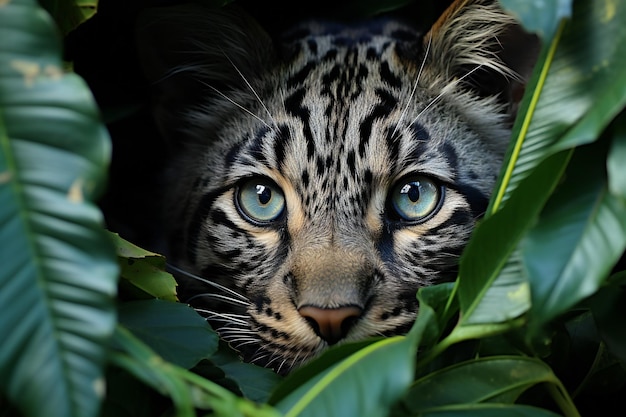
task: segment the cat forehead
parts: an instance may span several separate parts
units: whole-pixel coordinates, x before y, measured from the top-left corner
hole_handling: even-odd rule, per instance
[[[301,25],[283,38],[286,57],[282,64],[272,68],[241,89],[256,92],[246,108],[233,108],[232,121],[223,125],[221,132],[221,151],[210,152],[215,155],[227,155],[225,162],[215,161],[215,165],[225,166],[218,178],[223,178],[225,183],[232,183],[243,177],[256,175],[281,176],[305,186],[329,188],[314,182],[341,173],[337,180],[345,185],[374,179],[390,181],[409,172],[427,173],[445,181],[454,181],[456,148],[475,139],[445,98],[438,97],[438,91],[428,87],[428,69],[421,68],[421,39],[418,31],[395,21],[381,21],[365,26],[337,26],[314,22]]]
[[[455,129],[448,125],[447,132],[442,132],[434,125],[440,125],[445,117],[440,115],[438,123],[433,123],[429,114],[419,114],[435,98],[435,94],[417,86],[417,70],[401,65],[393,49],[395,44],[386,37],[375,47],[352,29],[350,42],[336,41],[345,37],[343,32],[336,34],[308,35],[297,42],[308,51],[300,51],[295,61],[269,74],[270,81],[255,102],[255,116],[247,115],[249,123],[231,125],[236,132],[226,131],[225,141],[232,142],[233,136],[240,136],[239,144],[230,152],[230,161],[241,165],[238,170],[227,170],[240,174],[248,170],[263,167],[291,172],[293,176],[316,172],[361,171],[373,174],[399,172],[404,168],[400,165],[390,168],[389,161],[416,163],[422,159],[425,164],[438,165],[442,152],[428,152],[443,146],[443,140]],[[306,40],[316,39],[316,44]],[[394,57],[387,60],[386,55]]]

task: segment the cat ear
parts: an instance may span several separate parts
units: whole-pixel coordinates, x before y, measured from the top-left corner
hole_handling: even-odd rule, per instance
[[[497,0],[455,0],[435,23],[424,38],[424,49],[429,51],[426,61],[433,70],[431,74],[431,82],[442,89],[457,83],[470,89],[484,97],[498,95],[501,101],[508,105],[507,112],[514,117],[526,83],[533,69],[540,47],[540,42],[536,35],[525,32],[515,18],[501,9]]]
[[[238,91],[238,101],[245,100],[245,93],[252,95],[251,88],[247,88],[248,83],[252,83],[273,58],[273,47],[270,38],[251,17],[235,7],[214,8],[190,3],[175,6],[148,8],[139,15],[136,27],[136,43],[140,64],[151,87],[153,99],[153,117],[167,138],[185,129],[185,124],[189,117],[189,110],[195,106],[201,106],[212,98],[232,101],[232,91]]]

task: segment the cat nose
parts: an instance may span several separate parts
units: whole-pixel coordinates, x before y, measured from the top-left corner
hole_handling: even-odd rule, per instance
[[[308,305],[310,306],[304,306],[298,309],[299,314],[304,317],[318,335],[330,345],[335,344],[345,337],[351,328],[362,315],[362,309],[356,306],[347,306],[336,308],[322,308]]]

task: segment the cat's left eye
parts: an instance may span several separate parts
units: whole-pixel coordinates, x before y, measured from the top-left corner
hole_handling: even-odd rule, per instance
[[[404,177],[393,186],[389,195],[387,205],[392,219],[400,220],[409,222],[418,223],[426,220],[437,212],[441,205],[444,189],[432,179],[428,177],[419,175],[412,176]]]
[[[255,177],[244,182],[236,189],[236,205],[239,211],[245,218],[253,223],[263,225],[277,220],[281,217],[285,207],[285,198],[281,189],[272,181],[266,178],[259,177]]]

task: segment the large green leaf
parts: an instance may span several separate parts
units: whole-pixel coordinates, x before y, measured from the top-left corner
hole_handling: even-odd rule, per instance
[[[33,0],[0,1],[0,243],[0,305],[4,306],[0,319],[0,389],[8,399],[29,416],[96,416],[104,386],[102,368],[115,321],[113,302],[116,287],[117,269],[112,242],[103,229],[101,214],[92,201],[102,184],[109,155],[109,143],[106,131],[99,122],[94,102],[82,80],[62,70],[60,41],[48,16]]]
[[[530,308],[528,284],[520,268],[517,246],[528,229],[532,226],[540,211],[557,184],[569,159],[569,152],[562,152],[547,159],[522,182],[505,206],[478,226],[461,258],[458,291],[461,313],[460,325],[499,323],[515,318]]]
[[[116,331],[114,340],[117,350],[111,354],[112,363],[127,371],[142,382],[169,397],[173,402],[176,409],[176,417],[189,417],[196,416],[195,409],[211,410],[213,416],[224,417],[279,417],[275,409],[265,405],[258,405],[239,397],[222,387],[187,370],[164,360],[126,329],[119,326]]]
[[[626,52],[626,2],[579,0],[574,3],[572,19],[561,25],[552,39],[546,39],[548,43],[528,87],[530,91],[520,107],[520,115],[513,129],[513,139],[508,158],[497,186],[489,213],[496,211],[526,176],[548,156],[558,151],[593,141],[626,104]]]
[[[412,379],[415,353],[411,339],[401,336],[396,336],[376,342],[359,351],[328,370],[318,375],[297,389],[275,406],[287,417],[310,416],[342,417],[347,415],[370,416],[386,416],[390,407],[402,394]]]
[[[569,167],[563,183],[552,197],[534,228],[529,232],[522,245],[524,265],[530,283],[532,298],[532,324],[535,328],[551,320],[584,298],[596,292],[626,248],[626,201],[609,193],[604,163],[606,154],[604,142],[578,149]]]
[[[477,405],[472,404],[468,405],[462,405],[445,410],[431,411],[414,415],[417,417],[502,417],[560,417],[560,415],[550,411],[534,407],[522,405],[494,404],[479,404]]]
[[[246,399],[247,398],[258,403],[268,402],[270,395],[283,379],[271,370],[249,363],[243,362],[236,352],[223,342],[216,353],[211,356],[210,363],[220,369],[228,380],[233,382]]]
[[[565,156],[554,152],[593,140],[621,108],[626,100],[626,81],[613,72],[620,72],[626,51],[615,45],[614,39],[626,36],[620,21],[624,12],[623,3],[608,11],[600,3],[582,0],[575,3],[573,19],[559,29],[546,48],[529,86],[534,89],[525,99],[513,134],[514,140],[489,211],[490,215],[477,229],[462,258],[459,291],[463,324],[499,322],[523,313],[529,306],[529,284],[520,257],[519,242],[536,220],[538,214],[550,193],[560,178],[560,172],[568,160],[554,161]],[[617,82],[615,91],[609,87]]]
[[[452,410],[463,404],[467,405],[495,401],[512,403],[527,389],[537,384],[545,382],[559,384],[550,367],[541,361],[530,358],[511,356],[500,356],[473,360],[457,364],[430,374],[414,382],[401,404],[408,414],[415,415],[437,411]]]
[[[320,356],[315,358],[309,362],[291,372],[283,382],[276,387],[269,400],[269,404],[277,404],[293,393],[297,389],[306,384],[311,380],[352,355],[378,341],[379,337],[360,341],[342,344],[330,348],[324,351]]]
[[[119,310],[119,322],[166,360],[184,368],[190,368],[196,365],[201,359],[208,358],[217,350],[218,340],[217,334],[202,317],[186,304],[177,303],[155,299],[121,303]]]

